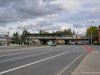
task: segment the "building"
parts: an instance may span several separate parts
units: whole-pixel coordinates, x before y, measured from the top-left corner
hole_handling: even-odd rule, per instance
[[[100,24],[98,27],[98,43],[100,43]]]
[[[5,45],[7,45],[7,35],[3,34],[0,34],[0,46]]]

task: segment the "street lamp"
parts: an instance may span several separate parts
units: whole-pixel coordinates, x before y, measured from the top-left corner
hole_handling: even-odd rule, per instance
[[[63,39],[64,41],[63,37],[63,33],[61,33],[62,41],[62,46],[64,44]]]
[[[92,35],[93,37],[92,28],[92,24],[96,21],[92,21],[87,23],[90,23],[91,26],[91,46],[93,41],[92,40],[93,40]]]
[[[7,34],[8,35],[7,38],[7,46],[9,46],[9,30]]]

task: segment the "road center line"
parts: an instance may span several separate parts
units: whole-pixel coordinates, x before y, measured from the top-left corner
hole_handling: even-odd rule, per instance
[[[24,65],[14,68],[1,72],[0,71],[0,75],[13,71],[23,68],[33,65],[40,62],[48,60],[55,57],[60,56],[69,52],[63,52],[65,53],[58,54],[54,56],[53,56],[43,59],[37,61]]]

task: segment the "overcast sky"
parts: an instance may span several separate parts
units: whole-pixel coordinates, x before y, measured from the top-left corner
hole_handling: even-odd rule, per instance
[[[0,0],[0,32],[5,32],[10,31],[10,33],[17,31],[21,32],[24,28],[32,32],[37,32],[41,29],[42,30],[50,31],[62,30],[66,28],[66,29],[71,28],[78,34],[85,34],[86,28],[90,26],[90,24],[86,22],[90,22],[94,20],[96,21],[92,24],[98,26],[100,23],[100,0]]]

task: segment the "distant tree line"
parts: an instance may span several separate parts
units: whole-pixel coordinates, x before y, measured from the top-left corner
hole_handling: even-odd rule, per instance
[[[12,39],[11,39],[13,44],[24,44],[24,45],[29,43],[26,41],[27,37],[26,39],[26,34],[30,34],[31,33],[26,30],[23,30],[22,34],[20,36],[18,32],[14,33],[13,34]]]
[[[25,41],[29,39],[26,38],[26,34],[30,34],[31,33],[26,30],[23,30],[22,34],[20,36],[18,32],[13,33],[12,39],[11,39],[13,44],[22,44],[20,45],[24,44],[24,45],[28,44],[28,41]],[[53,30],[52,34],[56,34],[57,32],[57,34],[68,35],[75,35],[74,29],[73,31],[70,29],[65,29],[61,31],[56,31],[54,32]],[[41,30],[40,29],[39,34],[50,34],[50,33],[46,31]]]
[[[58,31],[53,31],[52,34],[54,33],[54,34],[58,33],[57,34],[70,35],[75,35],[75,31],[73,29],[73,31],[70,29],[63,29],[65,30],[60,31],[62,30]],[[49,32],[41,30],[40,29],[39,34],[49,34]]]
[[[26,38],[26,34],[32,34],[26,30],[23,30],[22,34],[20,36],[18,32],[13,33],[12,39],[11,39],[13,44],[25,44],[23,45],[28,44],[28,39]],[[91,26],[87,28],[86,32],[86,36],[91,38],[91,33],[92,31],[92,36],[93,40],[92,38],[93,42],[96,41],[98,41],[98,28],[95,26]],[[73,29],[73,31],[70,29],[63,29],[65,30],[53,31],[52,34],[56,34],[69,35],[75,35],[75,31]],[[40,29],[39,34],[50,34],[52,33],[45,31],[41,30]]]

